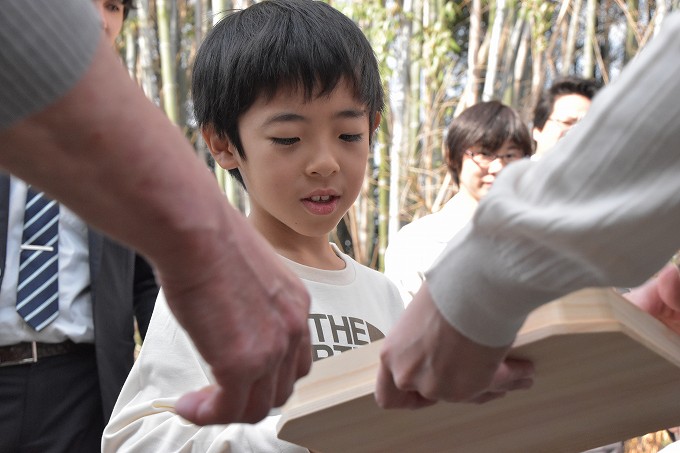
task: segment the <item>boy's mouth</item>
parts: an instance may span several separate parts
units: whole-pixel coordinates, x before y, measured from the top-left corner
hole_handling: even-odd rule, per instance
[[[315,195],[302,199],[303,204],[309,212],[318,215],[328,215],[336,210],[340,196],[330,195]]]

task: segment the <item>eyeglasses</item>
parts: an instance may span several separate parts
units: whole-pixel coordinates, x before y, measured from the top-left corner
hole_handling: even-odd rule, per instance
[[[576,125],[583,118],[573,118],[561,119],[549,117],[547,121],[552,121],[558,123],[565,128],[570,128]]]
[[[470,157],[478,166],[485,168],[489,166],[493,162],[499,158],[504,165],[510,164],[508,163],[519,160],[525,157],[519,150],[511,151],[502,154],[494,153],[483,149],[479,151],[466,150],[464,154]]]

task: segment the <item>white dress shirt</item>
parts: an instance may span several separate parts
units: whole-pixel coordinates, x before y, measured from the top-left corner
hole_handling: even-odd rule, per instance
[[[425,279],[425,273],[442,253],[448,243],[471,219],[478,205],[477,201],[464,188],[448,201],[439,211],[422,217],[402,227],[394,238],[390,239],[385,254],[385,274],[397,285],[405,305],[409,303],[422,284]]]
[[[90,272],[88,256],[88,232],[86,224],[73,213],[62,205],[60,206],[58,259],[59,263],[59,316],[49,325],[39,332],[27,325],[16,310],[16,299],[18,272],[27,186],[22,180],[11,176],[10,181],[10,191],[7,246],[5,274],[0,289],[0,347],[26,341],[36,341],[53,343],[70,339],[76,342],[94,342],[94,333],[92,307],[90,292]]]

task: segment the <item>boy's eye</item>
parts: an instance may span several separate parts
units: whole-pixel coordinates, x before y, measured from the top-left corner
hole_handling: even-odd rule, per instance
[[[280,138],[274,137],[270,140],[275,144],[278,145],[289,146],[299,142],[299,138],[295,137],[289,138]]]
[[[342,134],[338,137],[342,140],[348,142],[358,142],[362,141],[363,137],[362,134]]]
[[[106,6],[107,9],[112,12],[117,12],[121,10],[121,5],[120,5],[117,3],[113,2],[109,2]]]

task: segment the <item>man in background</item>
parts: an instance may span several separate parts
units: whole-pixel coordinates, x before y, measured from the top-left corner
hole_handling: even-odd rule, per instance
[[[565,77],[555,81],[550,88],[544,91],[539,98],[534,110],[532,136],[536,144],[535,157],[539,158],[548,151],[575,125],[583,118],[590,107],[593,98],[601,86],[595,80],[575,77]]]
[[[142,257],[90,227],[72,212],[13,175],[0,172],[0,328],[0,398],[3,402],[0,412],[0,451],[83,452],[98,452],[101,433],[134,360],[134,327],[136,319],[142,338],[148,327],[158,289],[151,267]],[[132,0],[94,0],[102,28],[109,43],[113,46],[132,4]]]

